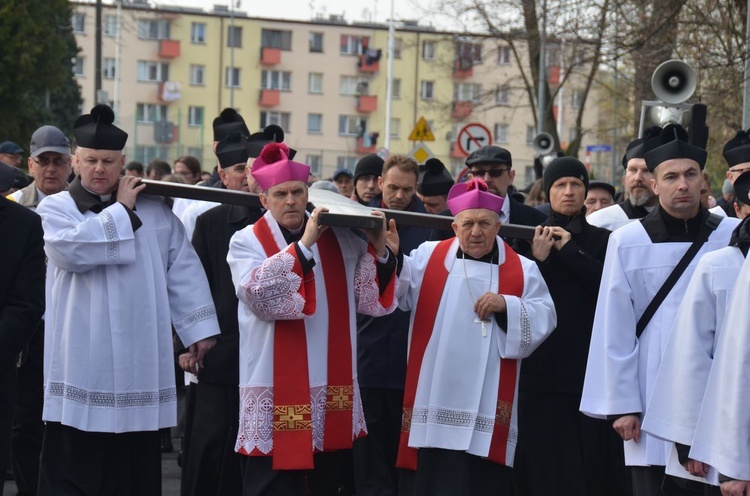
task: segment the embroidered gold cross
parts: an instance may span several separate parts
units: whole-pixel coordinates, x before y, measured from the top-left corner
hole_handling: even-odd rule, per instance
[[[510,426],[511,417],[512,411],[512,405],[505,401],[498,401],[495,420],[499,423],[504,426]]]
[[[306,405],[287,405],[283,406],[274,406],[274,425],[277,430],[299,430],[309,428],[311,411],[310,406]]]
[[[326,408],[329,410],[343,410],[352,408],[353,398],[353,386],[327,386],[327,395]]]

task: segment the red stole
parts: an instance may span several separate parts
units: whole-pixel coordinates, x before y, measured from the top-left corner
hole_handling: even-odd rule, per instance
[[[274,324],[274,344],[273,368],[274,391],[273,429],[273,470],[313,469],[312,414],[305,325],[303,319],[291,320],[276,320]],[[343,255],[335,235],[330,229],[325,231],[317,242],[322,265],[329,309],[335,304],[335,311],[328,311],[328,365],[324,435],[324,451],[351,448],[353,433],[353,401],[352,356],[348,291]],[[280,251],[264,216],[252,228],[268,257],[275,255]],[[313,271],[309,271],[298,291],[305,300],[303,315],[313,315],[316,310],[315,283]],[[293,271],[303,278],[303,271],[294,248],[288,251],[295,259]]]
[[[448,275],[445,265],[445,260],[454,239],[440,241],[431,255],[427,265],[415,311],[406,376],[401,434],[397,462],[397,467],[413,470],[417,469],[417,449],[408,447],[411,421],[418,381],[424,354],[434,328],[437,312]],[[497,463],[506,464],[507,445],[510,429],[512,409],[515,393],[518,363],[516,359],[501,359],[500,374],[495,420],[488,458]],[[498,293],[520,297],[523,292],[523,271],[519,256],[505,243],[505,262],[498,267]]]

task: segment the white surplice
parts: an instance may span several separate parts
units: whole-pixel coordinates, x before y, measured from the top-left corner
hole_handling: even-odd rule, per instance
[[[640,222],[631,223],[617,230],[610,236],[598,298],[580,410],[591,417],[604,418],[610,415],[639,414],[645,412],[675,317],[691,277],[702,255],[727,246],[733,230],[738,222],[726,218],[710,236],[657,310],[640,338],[635,336],[636,323],[677,263],[692,243],[685,242],[653,243]],[[666,466],[669,444],[646,433],[641,433],[639,442],[630,441],[624,442],[626,465],[644,465]]]
[[[750,257],[744,263],[738,276],[723,324],[695,431],[690,456],[712,466],[722,474],[738,480],[750,480]]]
[[[45,248],[48,257],[45,332],[45,397],[43,418],[86,431],[111,432],[149,431],[176,425],[176,398],[172,333],[172,325],[185,346],[220,332],[205,273],[179,221],[161,200],[145,196],[138,196],[135,212],[143,224],[135,233],[126,208],[117,202],[97,214],[91,211],[80,212],[68,191],[47,197],[37,209],[43,220]]]
[[[336,302],[327,300],[324,275],[317,243],[311,249],[315,263],[313,269],[315,285],[316,311],[312,316],[302,315],[306,300],[298,293],[301,278],[291,270],[294,263],[295,245],[287,245],[279,226],[268,210],[264,215],[279,251],[276,255],[269,257],[254,233],[252,224],[233,235],[227,259],[240,303],[238,310],[240,337],[240,410],[239,430],[235,449],[249,453],[256,449],[265,455],[273,450],[273,365],[275,320],[304,319],[305,323],[313,430],[313,448],[322,452],[323,446],[328,361],[328,326],[329,312],[341,311]],[[396,297],[388,308],[380,306],[375,259],[368,253],[365,241],[348,229],[332,228],[341,249],[348,291],[349,325],[352,347],[352,368],[354,393],[352,438],[366,432],[357,378],[356,312],[378,317],[391,312],[397,307]]]
[[[505,294],[507,306],[507,329],[500,329],[494,316],[485,321],[486,337],[482,331],[470,293],[476,298],[488,291],[496,293],[498,285],[498,265],[457,258],[458,241],[455,237],[444,261],[448,276],[440,300],[433,332],[425,351],[417,385],[408,445],[413,448],[430,447],[464,451],[482,457],[488,456],[495,420],[500,370],[500,358],[521,359],[530,355],[556,326],[556,312],[546,284],[535,263],[521,256],[524,281],[522,298]],[[403,310],[414,310],[418,301],[428,262],[438,242],[426,242],[404,258],[404,265],[399,278],[401,283],[399,305]],[[506,465],[512,466],[517,440],[517,401],[513,401]],[[505,262],[505,245],[498,237],[500,265]],[[410,339],[416,312],[411,312]],[[518,373],[514,397],[518,396]]]
[[[744,261],[743,253],[736,247],[725,247],[704,255],[699,262],[689,283],[677,312],[673,327],[665,350],[643,424],[643,430],[659,438],[688,446],[692,444],[697,419],[703,399],[707,381],[728,303],[735,281]],[[675,466],[676,450],[670,450],[670,466]],[[684,476],[684,470],[672,475]]]
[[[591,225],[614,231],[624,226],[637,220],[629,218],[623,209],[617,204],[615,204],[592,213],[586,217],[586,221]]]

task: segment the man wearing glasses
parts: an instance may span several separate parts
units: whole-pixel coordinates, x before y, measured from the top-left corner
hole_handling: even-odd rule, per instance
[[[50,125],[46,125],[37,129],[32,135],[30,145],[30,156],[28,160],[28,169],[34,180],[32,184],[15,192],[10,196],[17,202],[35,211],[39,202],[47,196],[58,193],[67,189],[67,181],[71,171],[71,149],[69,140],[58,128]]]
[[[508,189],[513,183],[515,172],[512,168],[512,157],[509,151],[499,146],[484,146],[470,154],[465,162],[470,171],[472,178],[482,178],[488,186],[488,191],[503,198],[502,209],[500,213],[500,221],[503,225],[507,223],[533,226],[537,226],[544,222],[547,217],[543,212],[514,200],[512,195],[508,195]]]
[[[44,320],[40,320],[26,348],[18,360],[18,394],[14,419],[12,442],[12,456],[14,476],[20,494],[36,494],[39,469],[39,460],[44,430],[42,419],[43,391]],[[35,181],[10,195],[19,204],[33,211],[44,197],[67,190],[67,180],[71,172],[71,149],[69,140],[57,127],[46,125],[37,129],[32,135],[30,143],[30,156],[28,160],[28,168]]]

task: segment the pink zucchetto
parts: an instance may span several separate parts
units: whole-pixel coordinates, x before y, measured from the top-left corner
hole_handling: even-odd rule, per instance
[[[464,183],[457,184],[450,189],[447,199],[447,203],[450,210],[454,216],[463,210],[474,209],[488,209],[500,214],[503,203],[503,198],[489,192],[486,184],[482,179],[476,178]]]
[[[307,183],[310,171],[310,166],[306,164],[295,162],[289,159],[289,149],[286,144],[273,142],[264,146],[259,157],[255,159],[251,169],[251,174],[264,191],[272,187],[287,181],[301,181]]]

